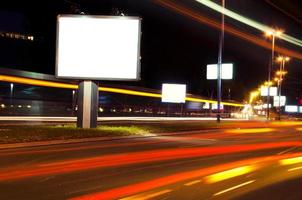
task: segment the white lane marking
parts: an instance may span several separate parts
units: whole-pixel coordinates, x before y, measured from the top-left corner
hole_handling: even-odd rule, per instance
[[[301,167],[297,167],[286,170],[288,171],[293,171],[297,170],[302,169],[302,165]]]
[[[297,148],[297,146],[293,146],[295,147],[292,147],[281,152],[276,155],[281,155],[286,153],[296,148]]]
[[[230,188],[226,189],[214,194],[213,196],[217,196],[225,193],[236,189],[252,183],[256,181],[254,180],[250,180],[252,181],[245,182],[243,183]]]
[[[165,189],[167,190],[163,190],[158,192],[148,194],[144,193],[143,193],[136,195],[120,199],[121,200],[145,200],[153,198],[170,192],[173,190]]]
[[[184,184],[186,186],[192,186],[193,185],[201,182],[201,180],[194,180],[196,181],[192,181]]]

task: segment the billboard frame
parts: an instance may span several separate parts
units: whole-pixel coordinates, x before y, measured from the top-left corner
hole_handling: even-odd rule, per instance
[[[96,81],[100,80],[109,81],[107,80],[118,81],[137,81],[141,80],[141,61],[140,63],[141,57],[140,53],[141,41],[141,34],[142,36],[141,27],[142,17],[130,16],[116,16],[96,15],[90,15],[70,14],[59,14],[58,16],[57,14],[56,31],[56,48],[55,69],[55,77],[59,79],[63,79],[82,80],[96,80]],[[58,71],[59,51],[59,19],[62,17],[85,18],[93,18],[114,19],[134,19],[139,21],[138,28],[138,32],[137,57],[136,78],[132,79],[122,78],[112,78],[88,77],[62,76],[58,76]]]

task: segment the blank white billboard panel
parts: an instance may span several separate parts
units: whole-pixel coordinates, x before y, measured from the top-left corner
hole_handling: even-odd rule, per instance
[[[285,105],[285,112],[295,113],[298,112],[298,106],[291,105],[287,105],[286,107]]]
[[[212,110],[217,110],[218,108],[218,104],[212,104]],[[224,109],[224,105],[222,104],[220,104],[220,110],[223,110]]]
[[[233,64],[231,63],[224,63],[223,65],[222,63],[221,78],[222,79],[232,79],[233,77]],[[216,64],[211,64],[207,65],[207,79],[210,80],[214,80],[218,78],[217,76],[218,74],[218,65]]]
[[[266,87],[261,87],[261,96],[268,96],[268,91],[268,87],[264,86]],[[272,96],[277,96],[277,87],[269,87],[270,89],[270,94],[269,95]]]
[[[186,85],[182,84],[162,84],[162,102],[177,103],[185,103],[186,93]]]
[[[59,15],[57,23],[57,45],[56,76],[63,78],[106,80],[135,80],[139,79],[140,35],[140,19],[135,17],[100,16],[74,15]]]
[[[274,107],[280,107],[279,104],[279,102],[281,106],[285,106],[286,102],[286,96],[280,96],[280,102],[279,100],[279,96],[274,96],[274,104],[273,102]]]

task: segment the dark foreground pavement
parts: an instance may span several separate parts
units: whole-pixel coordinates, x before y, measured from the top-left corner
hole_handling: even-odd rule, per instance
[[[301,184],[302,166],[302,133],[299,124],[291,127],[277,126],[257,128],[199,131],[177,135],[132,138],[122,138],[117,140],[91,141],[76,143],[5,149],[0,150],[0,199],[50,199],[122,199],[126,200],[143,199],[266,199],[302,199],[302,190],[297,189],[297,184]]]

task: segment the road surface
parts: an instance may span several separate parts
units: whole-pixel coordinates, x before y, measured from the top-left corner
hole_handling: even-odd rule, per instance
[[[81,200],[90,199],[121,199],[125,200],[158,199],[172,200],[183,199],[302,199],[301,185],[302,181],[302,126],[296,125],[288,127],[283,125],[263,128],[233,129],[201,131],[197,131],[179,135],[149,137],[90,142],[10,149],[0,149],[0,199],[58,200],[63,199]]]

